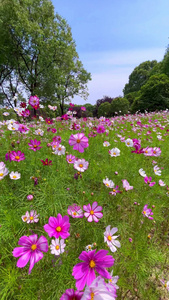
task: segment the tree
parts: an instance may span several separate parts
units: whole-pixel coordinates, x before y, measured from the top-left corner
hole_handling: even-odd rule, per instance
[[[110,115],[111,108],[111,104],[109,102],[105,102],[101,104],[98,109],[98,117],[105,116],[105,117],[109,117]]]
[[[116,112],[121,115],[127,114],[129,109],[129,103],[127,99],[125,98],[120,97],[116,97],[116,99],[115,97],[111,103],[111,115],[115,115]]]
[[[163,110],[167,108],[169,108],[169,79],[166,74],[162,74],[158,75],[154,75],[150,77],[150,78],[145,85],[141,87],[140,93],[140,97],[136,98],[132,106],[132,112],[139,110],[143,112],[146,110],[150,112],[152,111],[159,110]]]
[[[0,75],[1,77],[0,86],[6,87],[9,83],[9,75],[13,72],[14,75],[19,78],[19,82],[24,85],[25,90],[29,95],[37,94],[43,102],[51,100],[53,102],[60,102],[62,112],[64,103],[71,96],[78,94],[85,96],[87,95],[86,85],[90,77],[90,73],[87,72],[80,61],[76,50],[76,46],[72,36],[71,30],[66,21],[57,14],[54,14],[54,8],[50,0],[1,0],[0,7]]]
[[[141,87],[145,84],[151,75],[151,73],[154,67],[158,64],[156,60],[152,60],[154,61],[147,61],[142,63],[133,70],[129,77],[129,83],[126,84],[123,90],[124,96],[125,96],[129,93],[135,92],[139,91]]]

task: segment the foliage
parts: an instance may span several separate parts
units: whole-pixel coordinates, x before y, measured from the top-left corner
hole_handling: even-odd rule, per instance
[[[19,92],[19,87],[22,87],[29,94],[33,95],[37,94],[44,102],[50,99],[51,103],[56,101],[60,104],[63,113],[64,102],[69,100],[68,98],[78,94],[86,98],[87,92],[87,81],[90,80],[90,74],[84,68],[78,56],[70,28],[66,21],[57,14],[54,14],[54,8],[52,2],[48,0],[29,0],[25,1],[13,0],[2,0],[0,6],[0,58],[0,65],[1,87],[2,91],[10,87],[10,92],[15,94]],[[17,84],[14,84],[14,80],[17,80]]]
[[[141,299],[148,300],[165,299],[165,289],[160,282],[163,277],[168,281],[168,246],[169,240],[168,235],[169,227],[168,218],[169,212],[166,186],[162,187],[158,185],[158,176],[154,174],[152,162],[154,158],[162,170],[162,178],[167,185],[169,181],[169,167],[168,146],[169,138],[167,134],[169,115],[166,111],[158,114],[140,114],[133,116],[117,117],[109,120],[114,122],[113,127],[105,122],[105,126],[109,133],[103,133],[89,139],[89,147],[82,153],[73,150],[68,141],[71,134],[78,131],[70,131],[70,121],[56,121],[50,126],[57,129],[57,134],[47,130],[50,125],[37,122],[26,123],[30,130],[28,134],[8,131],[5,123],[1,126],[0,141],[1,147],[0,158],[6,165],[10,172],[16,170],[21,173],[21,178],[16,181],[10,179],[9,174],[1,180],[0,208],[0,299],[52,300],[59,299],[65,290],[69,288],[75,288],[75,281],[72,276],[72,270],[75,264],[80,262],[78,257],[88,244],[96,243],[97,251],[101,249],[109,250],[109,255],[116,259],[113,268],[113,275],[119,275],[117,299]],[[95,201],[103,207],[103,218],[97,223],[88,223],[86,218],[74,219],[70,216],[70,236],[66,241],[65,252],[58,257],[51,254],[49,250],[44,256],[42,260],[35,264],[32,273],[28,276],[28,264],[23,268],[16,268],[17,259],[12,256],[13,249],[18,246],[18,240],[23,235],[29,236],[33,232],[46,237],[50,246],[51,240],[42,227],[48,222],[49,216],[55,216],[59,213],[66,216],[68,206],[76,202],[81,207]],[[57,156],[52,153],[52,149],[46,146],[52,141],[54,135],[60,135],[67,152],[89,161],[89,168],[82,174],[82,178],[74,179],[75,170],[72,165],[67,163],[65,156]],[[134,130],[137,126],[142,148],[153,142],[153,146],[160,147],[162,152],[160,157],[147,157],[142,154],[131,153],[132,149],[127,147],[121,140],[122,134],[125,139],[129,137],[138,138],[137,134]],[[107,225],[117,227],[121,247],[113,254],[104,242],[103,234]],[[11,161],[5,161],[5,154],[10,150],[21,151],[25,153],[25,160],[19,162]],[[33,209],[40,215],[38,223],[27,224],[22,221],[21,216]],[[110,189],[103,184],[103,179],[109,177],[123,192],[113,196],[109,194]],[[88,126],[91,122],[95,128],[100,122],[95,119],[85,122],[81,119],[78,121],[86,137],[91,130]],[[143,168],[148,175],[152,176],[156,183],[152,188],[146,185],[143,178],[138,173],[139,168]],[[110,147],[114,147],[115,139],[117,147],[121,150],[119,157],[111,157],[107,151],[112,148],[102,147],[105,140],[110,142]],[[28,142],[35,138],[40,141],[42,148],[36,152],[29,150]],[[152,208],[154,221],[143,217],[142,210],[145,204]],[[122,187],[122,179],[127,179],[134,189],[127,192]],[[52,166],[45,166],[39,161],[48,158],[52,160]],[[161,125],[157,129],[164,141],[157,139],[157,132],[152,130],[157,123]],[[44,130],[44,136],[35,136],[35,130],[39,127]],[[29,193],[35,196],[31,202],[26,199]],[[148,139],[147,129],[151,129],[152,139]],[[33,176],[38,178],[38,184],[34,186]],[[1,118],[8,119],[3,115],[1,110]],[[10,116],[7,118],[13,118],[9,109]],[[117,170],[119,175],[114,175]]]
[[[169,79],[166,74],[162,74],[158,75],[154,75],[150,77],[150,78],[145,85],[141,87],[140,93],[140,97],[136,98],[131,108],[133,113],[134,112],[138,110],[142,111],[143,113],[146,109],[148,111],[163,110],[167,108],[169,108]]]
[[[98,114],[97,112],[98,116],[98,117],[105,116],[105,117],[109,117],[111,112],[111,104],[109,102],[105,102],[101,104],[100,105],[98,108]]]
[[[129,109],[129,102],[126,98],[118,97],[116,99],[115,97],[111,103],[111,110],[110,108],[111,115],[115,115],[115,113],[117,113],[121,115],[127,114]]]
[[[158,64],[156,60],[152,60],[154,61],[146,61],[142,63],[133,70],[129,77],[129,81],[125,86],[123,90],[124,96],[125,96],[130,93],[139,91],[142,86],[146,83],[149,78],[152,71],[154,67]]]

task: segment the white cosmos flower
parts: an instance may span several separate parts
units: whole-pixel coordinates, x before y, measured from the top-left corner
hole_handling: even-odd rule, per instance
[[[55,146],[55,152],[54,150],[53,154],[58,155],[64,155],[65,153],[65,147],[63,145],[59,144],[56,148]]]
[[[0,162],[0,180],[2,180],[9,172],[4,163],[2,162]]]
[[[64,239],[59,240],[59,238],[58,239],[54,239],[50,242],[52,242],[51,246],[50,244],[51,254],[58,255],[59,255],[64,252],[64,249],[66,245],[64,242]]]
[[[20,179],[21,175],[21,174],[17,172],[13,172],[13,170],[9,175],[12,180],[16,180]]]
[[[103,144],[104,147],[106,147],[110,146],[110,143],[107,141],[106,140]]]
[[[119,236],[114,236],[112,235],[118,231],[118,228],[113,228],[111,229],[109,224],[106,228],[106,231],[104,233],[104,243],[105,241],[112,252],[118,251],[117,250],[116,246],[117,247],[120,248],[121,246],[120,242],[115,239]]]
[[[142,167],[140,170],[139,168],[139,173],[142,177],[146,177],[147,176],[144,170],[143,169]]]
[[[85,249],[87,252],[94,250],[91,248],[93,248],[93,244],[90,245],[90,244],[86,246]]]
[[[114,186],[114,182],[110,180],[106,177],[106,179],[103,179],[103,182],[105,185],[106,186],[109,188],[113,188]]]
[[[133,140],[129,138],[125,140],[125,143],[127,147],[133,147]]]
[[[109,152],[109,153],[111,157],[115,157],[120,156],[120,150],[119,149],[115,147],[116,148],[111,149]]]
[[[19,127],[19,125],[15,123],[11,124],[10,124],[6,127],[10,130],[13,131],[17,131]]]
[[[37,135],[43,136],[44,132],[44,131],[40,129],[36,129],[38,130],[35,130],[34,134]]]
[[[154,165],[154,173],[159,176],[161,176],[161,171],[159,167],[158,166],[157,164],[155,167]]]

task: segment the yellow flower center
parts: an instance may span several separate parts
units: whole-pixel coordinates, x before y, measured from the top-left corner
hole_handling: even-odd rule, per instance
[[[116,192],[115,188],[114,190],[113,188],[113,192]]]
[[[113,155],[116,155],[116,152],[113,152]]]
[[[164,287],[167,287],[167,284],[164,284]]]
[[[27,219],[27,217],[24,217],[24,221],[28,220]]]
[[[106,186],[109,186],[109,183],[106,183]]]
[[[88,249],[91,249],[91,246],[89,244]]]
[[[61,147],[59,147],[58,150],[61,151]]]
[[[146,214],[146,211],[143,211],[144,214]]]
[[[94,211],[92,209],[90,212],[91,215],[94,215]]]
[[[13,177],[15,180],[17,178],[15,174]]]
[[[61,231],[61,227],[59,225],[56,229],[57,232],[60,232]]]
[[[69,159],[69,162],[73,161],[71,160],[73,159]]]
[[[37,249],[37,245],[35,244],[34,243],[31,247],[31,248],[33,251]]]
[[[91,296],[90,300],[94,300],[94,293],[92,291],[90,295]]]
[[[146,153],[148,153],[147,149],[145,152]]]
[[[109,235],[107,238],[110,242],[112,239],[113,238]]]
[[[0,173],[1,178],[3,175],[3,173]]]
[[[47,122],[50,123],[50,121]]]
[[[96,264],[95,263],[92,259],[89,264],[90,267],[93,268],[94,268]]]
[[[127,145],[130,145],[129,141],[128,143],[127,141]]]
[[[34,219],[32,215],[30,218],[30,220],[33,220]]]
[[[82,168],[83,166],[83,164],[79,164],[79,167]]]
[[[58,250],[59,250],[60,246],[59,248],[59,245],[56,245],[55,249]]]
[[[80,139],[77,139],[76,142],[79,143],[80,143]]]
[[[34,148],[38,147],[36,146],[38,145],[34,145]]]
[[[19,160],[21,158],[18,156],[16,156],[15,159]]]
[[[156,151],[153,151],[154,154],[156,154]]]
[[[75,212],[73,212],[74,217],[76,215],[78,214]]]

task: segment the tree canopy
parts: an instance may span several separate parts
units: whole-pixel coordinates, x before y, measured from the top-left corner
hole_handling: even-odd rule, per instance
[[[44,101],[59,102],[63,106],[65,101],[70,97],[80,94],[85,98],[87,94],[87,82],[91,79],[90,74],[84,69],[77,52],[75,43],[72,37],[71,29],[65,20],[59,15],[54,13],[54,8],[52,2],[48,0],[1,0],[0,7],[0,84],[1,90],[6,92],[13,87],[15,94],[18,93],[18,87],[22,87],[30,96],[36,94]]]

